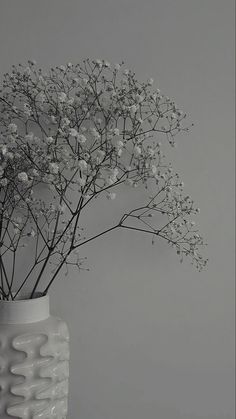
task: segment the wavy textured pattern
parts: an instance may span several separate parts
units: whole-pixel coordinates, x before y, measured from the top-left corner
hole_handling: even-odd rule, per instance
[[[69,335],[66,323],[58,318],[51,316],[46,320],[39,322],[26,325],[0,325],[0,419],[16,418],[25,419],[66,419],[67,413],[68,382],[69,376]]]

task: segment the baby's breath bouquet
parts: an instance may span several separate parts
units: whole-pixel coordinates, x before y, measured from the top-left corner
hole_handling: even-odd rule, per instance
[[[12,67],[12,71],[4,75],[0,96],[0,295],[3,300],[14,300],[24,287],[30,288],[30,298],[34,297],[48,266],[52,266],[46,287],[42,291],[45,295],[62,268],[73,265],[82,270],[83,260],[80,256],[80,249],[87,243],[116,229],[128,229],[150,234],[153,243],[155,237],[164,239],[174,248],[182,261],[184,256],[190,257],[192,263],[200,270],[208,263],[199,250],[204,244],[203,239],[196,228],[191,216],[199,212],[190,196],[183,196],[183,184],[163,155],[160,138],[175,147],[175,135],[190,129],[184,125],[186,116],[171,99],[163,95],[159,89],[154,89],[152,78],[142,83],[137,80],[134,72],[124,68],[124,63],[112,65],[106,61],[85,59],[81,64],[73,64],[52,68],[46,74],[31,61],[25,66],[20,64]],[[141,187],[146,193],[146,201],[131,210],[124,209],[124,215],[112,225],[95,235],[86,237],[82,229],[83,215],[99,196],[105,195],[105,199],[114,200],[122,183],[135,193],[135,187]],[[29,269],[18,289],[14,287],[19,249],[29,243],[34,252]]]

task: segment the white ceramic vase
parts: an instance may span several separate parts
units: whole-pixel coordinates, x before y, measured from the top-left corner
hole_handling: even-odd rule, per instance
[[[50,316],[49,307],[49,295],[43,296],[38,293],[34,299],[18,299],[14,301],[0,301],[0,419],[7,419],[11,418],[32,419],[67,419],[67,407],[69,372],[69,335],[66,323],[57,317]]]

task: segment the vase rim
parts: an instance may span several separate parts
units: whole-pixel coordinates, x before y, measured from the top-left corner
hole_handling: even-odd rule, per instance
[[[5,300],[0,300],[0,324],[17,324],[32,323],[40,321],[47,319],[50,315],[49,306],[49,294],[44,295],[39,292],[34,296],[37,298],[28,299],[25,297],[30,296],[30,293],[26,294],[19,295],[19,298],[23,297],[27,299]]]
[[[3,303],[16,303],[31,302],[35,300],[49,299],[49,295],[47,294],[43,294],[43,292],[35,292],[35,296],[32,298],[27,298],[28,295],[29,297],[31,293],[30,292],[28,293],[23,293],[25,294],[18,293],[19,297],[18,297],[14,300],[0,300],[0,304]],[[13,297],[16,293],[17,292],[12,292]]]

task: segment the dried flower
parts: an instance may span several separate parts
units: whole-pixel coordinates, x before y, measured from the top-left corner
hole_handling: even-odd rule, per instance
[[[174,137],[180,132],[186,130],[183,113],[172,100],[161,94],[158,88],[151,93],[152,77],[145,82],[138,82],[134,73],[120,64],[111,65],[107,60],[98,59],[74,65],[70,63],[54,68],[47,74],[36,68],[35,63],[30,59],[26,66],[14,66],[12,72],[5,75],[0,97],[0,190],[4,188],[7,205],[1,203],[0,222],[9,226],[4,238],[4,255],[26,245],[28,240],[36,237],[35,256],[30,262],[38,264],[40,244],[49,252],[48,261],[42,269],[42,276],[49,263],[55,264],[56,273],[74,259],[67,259],[78,246],[87,242],[80,224],[81,215],[104,193],[108,200],[115,200],[119,185],[135,188],[140,187],[147,195],[146,202],[140,204],[141,210],[125,208],[123,217],[114,227],[128,227],[129,220],[135,230],[133,220],[141,226],[136,229],[161,237],[174,247],[182,262],[184,256],[188,256],[200,271],[207,263],[199,251],[205,244],[192,219],[200,211],[189,196],[183,196],[184,184],[166,161],[161,148],[161,139],[167,140],[171,146],[175,145]],[[33,282],[32,297],[41,280],[40,276]],[[53,271],[45,290],[47,292],[55,278]],[[81,270],[81,258],[74,263]],[[16,214],[21,214],[21,220],[16,219]],[[163,217],[163,223],[160,222],[159,216]],[[105,234],[106,230],[98,236]]]
[[[136,157],[140,156],[142,151],[141,147],[137,146],[135,146],[134,149],[134,154]]]
[[[51,163],[49,163],[49,169],[51,173],[56,174],[58,173],[59,169],[59,165],[57,163],[53,162]]]
[[[153,85],[154,80],[152,79],[154,78],[149,78],[148,81],[148,85],[151,85],[149,86]]]
[[[66,93],[64,92],[59,92],[58,94],[58,98],[59,102],[63,102],[62,103],[66,101],[67,97]]]
[[[87,162],[84,160],[79,160],[78,165],[81,170],[84,171],[87,169]]]
[[[22,182],[27,182],[28,181],[28,177],[27,173],[23,172],[22,172],[18,174],[18,179]]]
[[[119,135],[120,133],[119,129],[117,128],[116,127],[113,131],[114,135]]]
[[[112,200],[114,200],[116,197],[116,193],[112,192],[109,192],[107,195],[107,199]]]
[[[78,135],[78,131],[76,129],[72,128],[69,130],[70,135],[74,137],[77,137]]]
[[[10,123],[8,127],[10,133],[16,133],[17,131],[17,125],[14,123]]]
[[[84,144],[87,140],[87,139],[83,134],[79,134],[77,137],[78,141],[80,144]]]

